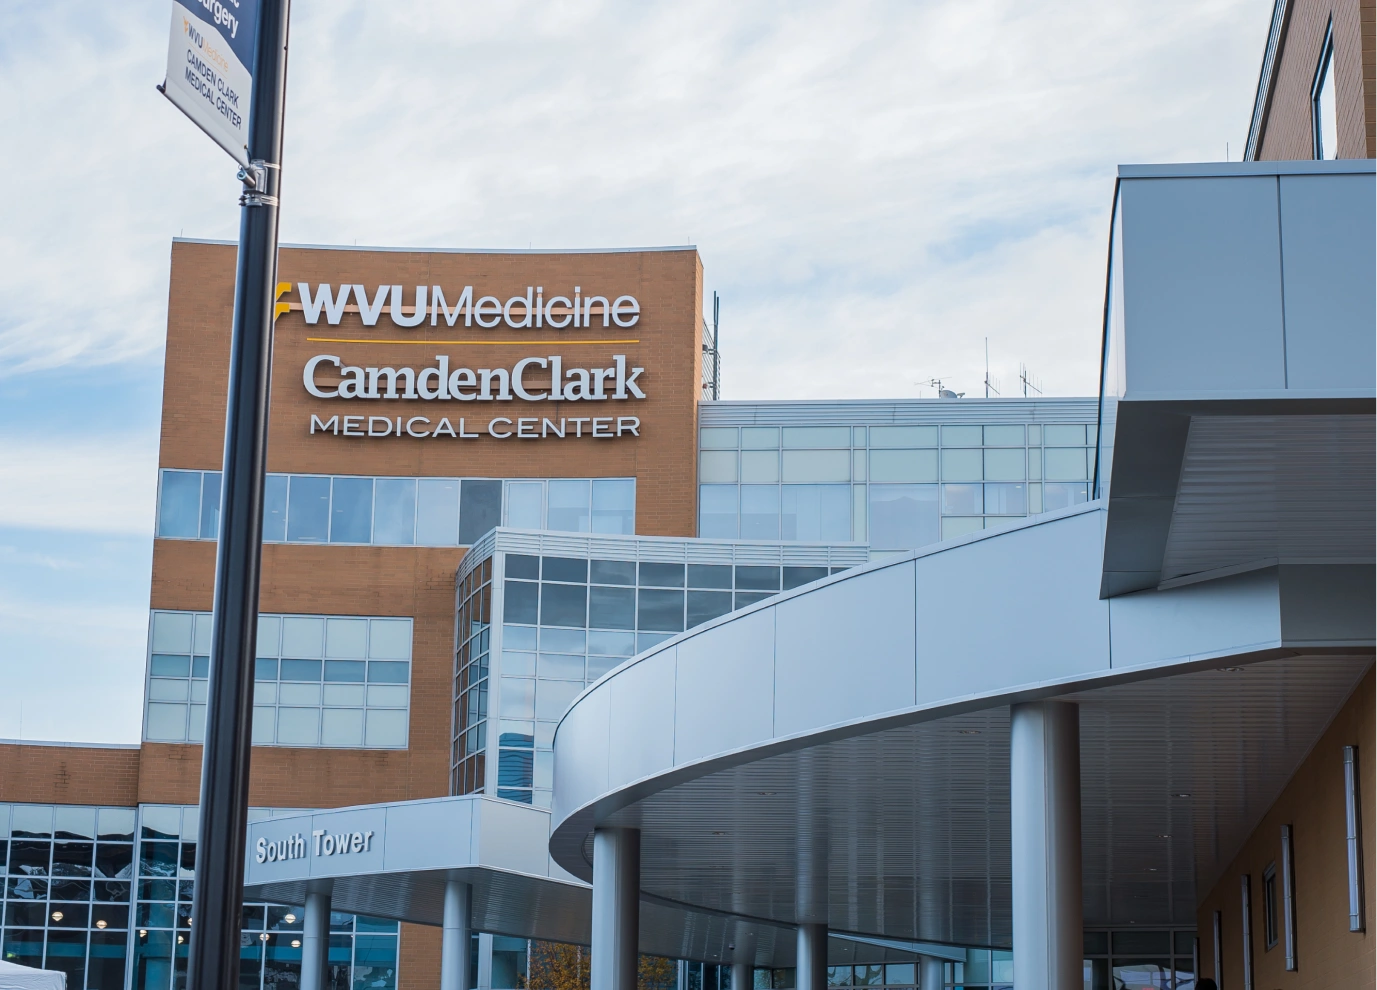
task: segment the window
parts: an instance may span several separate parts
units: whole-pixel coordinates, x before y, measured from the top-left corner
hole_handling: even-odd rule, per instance
[[[0,889],[0,908],[6,916],[2,955],[7,962],[65,972],[69,986],[121,990],[124,980],[133,883],[135,808],[0,804],[0,852],[9,838],[9,879]]]
[[[191,905],[199,811],[196,807],[146,805],[138,809],[137,899],[134,905],[133,986],[141,990],[170,990],[185,985],[191,921]],[[239,988],[246,990],[266,990],[298,984],[300,977],[304,918],[300,907],[248,902],[242,908]],[[398,922],[331,912],[326,986],[365,986],[396,990]],[[124,988],[126,932],[118,932],[118,976],[110,957],[109,979],[94,981],[97,942],[93,931],[86,986],[92,988]],[[300,809],[256,809],[248,811],[251,822],[286,814],[300,814]],[[113,946],[101,945],[102,952],[112,955]],[[69,979],[68,986],[81,987],[83,983]],[[131,828],[135,809],[128,809]]]
[[[1331,18],[1324,37],[1312,87],[1312,97],[1313,156],[1317,160],[1338,158],[1337,111],[1334,64],[1333,26]]]
[[[342,748],[405,748],[407,743],[412,619],[261,614],[259,619],[252,732],[254,745]],[[148,741],[200,742],[204,739],[212,616],[208,613],[154,611],[151,616],[144,737]]]
[[[548,807],[552,786],[554,726],[583,689],[628,658],[679,633],[753,603],[828,576],[841,568],[815,564],[691,564],[684,561],[605,559],[502,552],[504,573],[500,657],[496,671],[497,797]],[[493,564],[491,559],[476,563],[460,582],[459,649],[456,657],[455,760],[452,764],[453,794],[484,790],[482,725],[488,709],[488,588]],[[759,548],[748,551],[758,560]]]
[[[1263,876],[1263,905],[1265,946],[1268,951],[1275,946],[1279,940],[1278,886],[1276,864],[1272,863],[1265,868]]]
[[[504,521],[504,485],[506,525],[521,528],[631,535],[635,529],[635,478],[559,479],[506,482],[496,479],[426,478],[377,478],[353,476],[269,475],[266,480],[262,539],[266,542],[399,546],[469,546]],[[159,538],[215,540],[218,536],[221,473],[164,469],[161,474],[156,532]]]

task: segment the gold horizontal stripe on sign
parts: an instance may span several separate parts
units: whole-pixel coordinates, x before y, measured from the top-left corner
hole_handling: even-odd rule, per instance
[[[364,344],[396,344],[434,346],[439,345],[548,345],[571,346],[636,344],[642,342],[638,339],[594,340],[418,340],[383,339],[326,338],[307,337],[307,342],[318,342]]]

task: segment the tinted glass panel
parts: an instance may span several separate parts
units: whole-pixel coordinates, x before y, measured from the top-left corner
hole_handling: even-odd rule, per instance
[[[505,584],[505,600],[504,617],[507,622],[534,624],[538,621],[538,585],[531,582],[507,580]]]
[[[373,483],[371,478],[356,478],[338,477],[333,479],[330,542],[369,543],[371,539],[372,509],[372,493]]]
[[[635,488],[634,479],[600,479],[592,481],[592,532],[629,535],[634,534]]]
[[[684,586],[685,567],[681,564],[642,562],[639,566],[639,584],[643,587],[647,586],[670,587],[680,588]]]
[[[501,523],[501,504],[502,482],[494,480],[464,480],[461,487],[461,505],[459,521],[459,545],[470,545]]]
[[[735,569],[736,588],[740,590],[755,590],[778,591],[780,587],[781,576],[779,567],[738,565]]]
[[[508,553],[506,557],[506,575],[510,578],[520,578],[534,580],[539,579],[540,563],[540,558],[534,556],[513,554]]]
[[[541,584],[541,596],[540,623],[546,625],[586,627],[587,586],[578,585]]]
[[[851,533],[850,504],[850,487],[846,485],[787,485],[783,487],[782,524],[781,539],[820,542],[849,540]]]
[[[940,515],[938,501],[938,485],[870,485],[869,489],[870,499],[870,542],[875,549],[911,549],[937,542],[940,538]]]
[[[590,581],[595,584],[632,585],[636,584],[636,563],[631,561],[593,560],[590,563]]]
[[[322,672],[322,662],[318,660],[285,659],[281,661],[281,680],[296,681],[320,681]]]
[[[181,538],[194,538],[198,536],[199,526],[201,474],[197,472],[164,471],[162,475],[162,490],[159,511],[158,535],[162,537]]]
[[[589,626],[593,628],[622,629],[635,629],[635,593],[631,588],[593,586],[589,590]]]
[[[779,488],[775,486],[746,485],[741,487],[741,537],[745,539],[779,539]]]
[[[732,611],[732,596],[730,592],[722,591],[689,591],[687,598],[687,627],[691,628]]]
[[[220,508],[221,474],[217,472],[206,472],[203,477],[201,497],[199,530],[201,539],[217,539]]]
[[[737,488],[733,485],[700,485],[700,498],[699,537],[704,538],[736,538],[738,532],[737,525]]]
[[[363,682],[365,678],[365,664],[361,661],[335,660],[325,661],[324,680],[334,682]]]
[[[732,567],[728,565],[701,565],[689,564],[688,569],[688,586],[694,588],[719,588],[730,589],[732,585]]]
[[[642,589],[639,594],[638,611],[639,629],[644,631],[673,632],[683,631],[684,625],[684,593],[680,591]]]
[[[374,539],[378,544],[409,545],[414,542],[416,506],[416,479],[381,478],[376,481],[375,491]]]
[[[811,567],[787,566],[783,568],[783,589],[788,590],[828,576],[828,568],[824,566]]]
[[[589,482],[585,481],[565,480],[549,480],[547,491],[547,528],[551,530],[574,532],[590,532]]]
[[[330,478],[305,476],[291,476],[289,483],[289,497],[287,539],[293,542],[327,542]]]
[[[551,581],[586,583],[588,575],[588,564],[586,560],[576,558],[544,557],[542,561],[542,575],[544,580]]]
[[[264,509],[262,537],[264,541],[279,542],[286,540],[286,528],[288,477],[279,475],[270,475],[265,479],[264,498]]]
[[[418,481],[416,544],[424,546],[454,546],[458,543],[459,480],[451,478],[425,478]]]

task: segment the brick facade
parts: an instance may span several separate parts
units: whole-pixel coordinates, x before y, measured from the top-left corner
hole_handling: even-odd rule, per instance
[[[1272,94],[1263,120],[1256,156],[1258,160],[1300,160],[1313,158],[1312,88],[1328,23],[1333,18],[1335,90],[1337,110],[1338,158],[1377,158],[1377,92],[1374,88],[1374,4],[1377,0],[1291,0],[1273,70]]]
[[[275,329],[269,471],[411,477],[636,477],[638,534],[691,536],[696,534],[696,421],[700,371],[702,267],[695,250],[517,254],[283,248],[278,277],[293,284]],[[399,616],[413,618],[410,734],[407,750],[254,747],[250,804],[263,807],[334,807],[448,794],[453,669],[454,577],[463,549],[273,544],[264,546],[260,609],[266,612]],[[181,241],[173,243],[159,467],[218,471],[221,465],[236,252],[235,245]],[[638,378],[645,400],[590,402],[323,400],[308,395],[301,374],[309,356],[339,354],[347,364],[423,368],[447,353],[452,367],[509,368],[522,357],[562,355],[565,367],[607,367],[614,353],[646,371]],[[298,283],[363,284],[371,295],[379,285],[401,284],[409,307],[416,285],[440,285],[452,296],[466,285],[504,301],[536,285],[553,295],[633,295],[641,303],[640,319],[632,328],[604,327],[598,312],[590,328],[522,329],[436,324],[401,329],[384,314],[368,328],[355,310],[336,325],[304,323]],[[198,801],[201,747],[147,742],[140,747],[7,746],[0,762],[0,801],[131,806],[142,803],[194,804]],[[640,437],[541,439],[366,438],[308,432],[312,412],[326,420],[333,415],[463,417],[473,433],[494,417],[636,416],[640,421]],[[154,540],[151,608],[211,611],[216,547],[213,542]],[[400,987],[435,986],[439,977],[439,931],[402,925]],[[528,387],[550,384],[549,371],[527,376]],[[392,343],[308,342],[307,336]]]

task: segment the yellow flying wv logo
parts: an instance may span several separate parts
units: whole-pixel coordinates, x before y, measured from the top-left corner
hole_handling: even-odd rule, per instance
[[[278,282],[276,286],[275,299],[276,301],[274,309],[273,320],[274,324],[279,316],[290,311],[290,303],[280,301],[282,296],[291,291],[292,283],[288,282]]]

